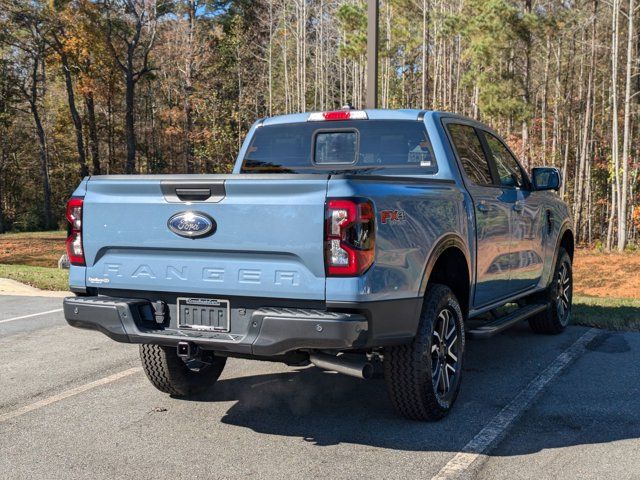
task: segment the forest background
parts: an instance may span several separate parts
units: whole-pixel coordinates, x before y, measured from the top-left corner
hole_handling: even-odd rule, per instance
[[[365,99],[367,6],[364,0],[0,0],[0,231],[54,230],[64,225],[64,204],[82,176],[113,173],[228,173],[248,128],[258,118],[284,113],[334,109],[346,103],[362,108]],[[477,118],[503,134],[526,167],[553,165],[561,169],[565,182],[560,193],[572,207],[577,242],[604,250],[638,248],[640,224],[640,8],[638,0],[380,0],[379,107],[446,110]]]

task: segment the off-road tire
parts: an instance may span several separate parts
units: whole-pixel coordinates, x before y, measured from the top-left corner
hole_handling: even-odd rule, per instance
[[[451,409],[457,397],[460,387],[465,345],[465,336],[463,315],[458,301],[452,291],[446,286],[438,284],[430,284],[427,289],[416,337],[410,344],[387,348],[384,352],[384,374],[390,399],[397,411],[404,416],[412,420],[433,421],[443,418]],[[439,393],[440,383],[436,384],[434,368],[437,369],[441,358],[439,347],[436,361],[432,357],[435,349],[434,332],[435,325],[441,326],[439,315],[445,310],[449,311],[453,319],[458,342],[456,369],[450,389],[445,396]]]
[[[535,316],[529,319],[529,324],[532,330],[537,333],[548,334],[558,334],[565,330],[570,321],[571,314],[573,281],[572,274],[572,262],[570,257],[564,248],[560,247],[551,283],[549,287],[535,298],[534,301],[540,301],[548,304],[547,309]],[[568,304],[565,312],[562,315],[558,303],[563,301]],[[560,283],[563,282],[563,278],[568,279],[568,283],[561,287]],[[563,265],[566,270],[566,276],[562,275]],[[565,293],[564,288],[568,288]],[[561,296],[564,292],[565,296]]]
[[[218,357],[210,354],[207,359],[207,364],[203,364],[197,371],[190,368],[177,354],[176,347],[169,347],[151,344],[141,344],[139,350],[143,368],[150,382],[160,391],[179,397],[186,397],[205,392],[209,388],[215,383],[221,374],[226,363],[226,357]]]

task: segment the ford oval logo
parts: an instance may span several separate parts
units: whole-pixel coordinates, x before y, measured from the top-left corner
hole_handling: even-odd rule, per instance
[[[189,212],[191,211],[174,214],[168,221],[168,228],[174,233],[180,236],[188,238],[198,238],[210,235],[215,233],[217,227],[216,223],[212,218],[205,214],[200,212]]]

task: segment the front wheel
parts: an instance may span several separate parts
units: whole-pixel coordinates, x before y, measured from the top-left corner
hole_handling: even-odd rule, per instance
[[[211,352],[206,352],[202,359],[185,361],[177,355],[176,347],[171,347],[149,344],[141,344],[139,350],[143,368],[150,382],[160,391],[179,397],[185,397],[202,393],[214,384],[221,374],[226,363],[226,357],[217,357]]]
[[[395,408],[404,416],[414,420],[433,421],[443,418],[452,408],[460,388],[465,344],[465,336],[462,311],[454,294],[446,285],[432,284],[428,288],[423,307],[417,334],[412,343],[400,346],[387,348],[384,352],[384,374],[390,398]]]
[[[570,320],[572,305],[572,290],[573,286],[572,277],[572,262],[568,253],[561,247],[559,250],[553,278],[550,287],[542,294],[542,299],[548,306],[546,310],[529,320],[529,324],[532,330],[537,333],[554,334],[561,333],[567,326]]]

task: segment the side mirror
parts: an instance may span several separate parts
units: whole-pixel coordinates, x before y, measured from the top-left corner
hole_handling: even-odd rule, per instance
[[[532,178],[534,189],[538,191],[553,190],[558,191],[562,185],[560,171],[554,167],[538,167],[532,169]]]

